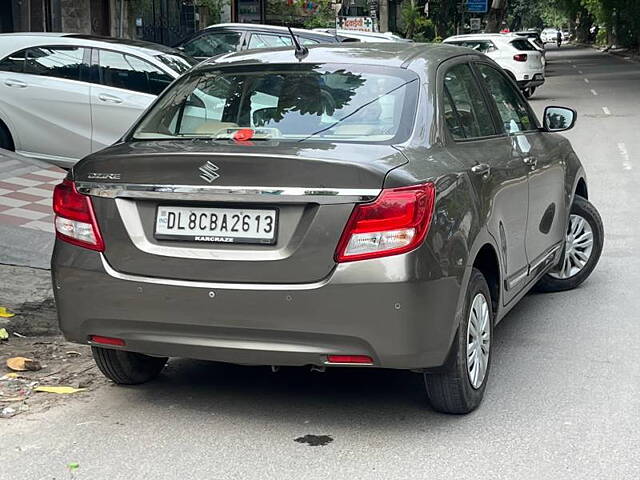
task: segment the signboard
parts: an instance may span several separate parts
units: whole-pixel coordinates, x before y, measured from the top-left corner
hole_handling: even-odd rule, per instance
[[[467,0],[466,7],[466,11],[476,13],[486,13],[488,10],[488,0]]]
[[[470,24],[470,30],[473,31],[479,31],[481,28],[481,19],[479,18],[470,18],[469,22]]]
[[[340,29],[356,31],[372,32],[376,30],[374,30],[374,20],[370,17],[336,17],[336,27]]]

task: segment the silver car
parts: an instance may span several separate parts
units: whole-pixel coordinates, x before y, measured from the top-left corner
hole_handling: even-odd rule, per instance
[[[76,161],[113,143],[129,128],[161,91],[182,73],[190,69],[195,61],[176,50],[151,43],[58,33],[17,33],[0,35],[0,147],[66,167],[72,166]]]

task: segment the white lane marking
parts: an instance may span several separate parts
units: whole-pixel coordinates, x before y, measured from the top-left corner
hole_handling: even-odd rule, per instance
[[[623,160],[622,162],[622,166],[624,170],[630,170],[632,169],[632,165],[630,159],[630,157],[625,144],[621,142],[617,144],[618,149]]]
[[[579,75],[580,74],[583,74],[583,71],[582,70],[578,70]]]
[[[575,65],[571,65],[574,69],[578,67]]]
[[[611,113],[609,109],[605,106],[603,107],[602,108],[603,112],[607,115],[611,115]]]
[[[589,83],[590,82],[588,78],[584,78],[585,83]]]
[[[598,95],[597,91],[596,91],[593,89],[590,90],[593,95],[596,96]]]

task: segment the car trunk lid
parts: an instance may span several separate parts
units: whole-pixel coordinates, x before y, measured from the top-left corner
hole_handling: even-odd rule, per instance
[[[84,160],[74,168],[73,175],[79,190],[92,195],[97,218],[106,244],[105,259],[115,271],[135,275],[210,282],[271,283],[302,283],[320,281],[335,268],[334,251],[354,204],[374,198],[382,187],[387,173],[408,161],[399,150],[389,145],[337,144],[273,144],[237,145],[198,141],[148,141],[114,146]],[[237,209],[243,212],[277,211],[277,229],[273,243],[224,243],[158,237],[156,216],[161,206],[188,210],[216,208]]]

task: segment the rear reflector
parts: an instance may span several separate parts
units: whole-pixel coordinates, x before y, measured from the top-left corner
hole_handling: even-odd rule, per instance
[[[82,247],[101,252],[104,252],[104,245],[93,209],[91,199],[87,196],[81,194],[77,191],[73,182],[65,178],[61,184],[56,185],[53,195],[53,209],[56,215],[55,220],[56,237],[61,240]]]
[[[327,363],[344,364],[373,364],[373,360],[369,356],[359,355],[327,355]]]
[[[513,59],[518,62],[526,62],[528,57],[527,54],[517,54],[513,56]]]
[[[357,205],[353,211],[337,247],[335,259],[338,263],[394,255],[410,251],[418,247],[423,241],[428,231],[432,216],[435,202],[435,187],[433,182],[414,186],[383,190],[377,199],[370,203]]]
[[[90,341],[94,343],[109,345],[120,346],[125,346],[125,341],[121,339],[117,338],[108,337],[93,335],[90,336]]]

